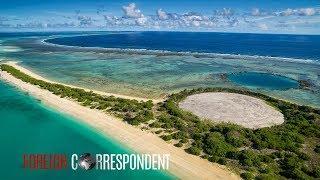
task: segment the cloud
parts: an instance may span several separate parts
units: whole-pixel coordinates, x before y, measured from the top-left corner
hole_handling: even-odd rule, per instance
[[[285,11],[279,12],[280,17],[281,16],[289,16],[294,14],[294,13],[293,9],[287,8],[289,9],[283,10]]]
[[[35,28],[39,29],[46,28],[47,26],[47,24],[46,23],[38,22],[28,22],[26,23],[20,23],[16,24],[16,26],[14,27],[19,28],[29,28],[33,29]]]
[[[76,24],[73,22],[67,22],[63,23],[49,23],[45,26],[48,28],[69,28],[76,27]]]
[[[125,18],[132,19],[130,22],[130,20],[122,19],[117,19],[119,25],[119,23],[121,24],[132,25],[132,20],[134,23],[134,25],[141,26],[146,26],[148,19],[148,17],[145,17],[145,16],[137,7],[135,3],[130,3],[129,5],[121,7],[125,15],[124,16]]]
[[[267,11],[257,8],[253,8],[250,13],[251,16],[260,17],[264,16],[268,16],[272,14],[271,12]]]
[[[70,10],[70,12],[46,12],[50,16],[45,18],[38,16],[30,16],[15,20],[0,16],[0,27],[33,28],[62,28],[66,27],[71,28],[102,28],[135,29],[155,29],[195,30],[222,31],[237,30],[272,31],[274,32],[281,29],[286,30],[286,27],[295,27],[298,31],[300,27],[320,27],[319,16],[320,18],[320,10],[316,7],[308,7],[292,9],[276,9],[267,11],[262,9],[256,8],[246,11],[241,11],[229,8],[212,9],[213,13],[204,14],[197,12],[190,12],[186,11],[185,13],[169,12],[164,9],[159,8],[153,14],[145,14],[137,7],[135,2],[122,6],[123,15],[114,15],[106,11],[105,6],[101,5],[91,10]]]
[[[138,10],[135,4],[136,3],[130,3],[129,5],[125,6],[122,7],[122,9],[126,17],[131,18],[140,18],[144,16],[139,9]]]
[[[256,8],[253,8],[251,12],[251,15],[254,16],[260,16],[261,14],[260,9]]]
[[[0,21],[3,21],[1,22],[5,21],[9,21],[10,19],[10,18],[2,16],[0,16]]]
[[[77,17],[78,21],[79,21],[79,25],[82,26],[89,26],[93,25],[94,21],[91,17],[85,16],[80,15],[80,16]]]
[[[293,15],[300,16],[312,16],[317,14],[318,13],[316,9],[314,8],[305,8],[293,9],[289,8],[283,11],[277,12],[275,12],[276,15],[283,16],[289,16]]]
[[[192,21],[192,25],[196,27],[199,27],[201,24],[201,22],[199,21]]]
[[[264,11],[258,8],[253,8],[251,11],[251,16],[271,16],[269,15],[276,16],[293,16],[291,15],[300,16],[312,16],[320,13],[320,11],[316,11],[318,10],[314,8],[300,8],[294,9],[288,8],[284,10],[280,11]]]
[[[107,15],[103,15],[103,16],[105,20],[108,25],[118,25],[120,22],[120,18],[116,17],[118,16]]]
[[[215,15],[218,15],[226,17],[233,16],[234,15],[234,11],[230,8],[224,8],[221,10],[217,10],[215,11]]]
[[[259,29],[265,31],[269,29],[269,27],[264,23],[258,23],[257,26]]]
[[[298,14],[304,16],[311,16],[316,14],[316,10],[313,8],[303,8],[298,10]]]
[[[186,28],[190,29],[194,28],[211,29],[221,28],[219,29],[238,28],[247,28],[254,27],[260,30],[266,31],[272,29],[273,27],[277,27],[277,23],[280,24],[278,19],[277,21],[277,17],[281,16],[288,15],[296,14],[300,16],[309,16],[318,13],[306,8],[301,8],[298,10],[293,10],[281,11],[282,15],[278,11],[277,15],[275,11],[268,12],[258,8],[254,8],[249,12],[236,13],[233,9],[229,8],[223,8],[219,10],[215,10],[213,15],[203,15],[197,12],[188,12],[180,14],[173,12],[168,12],[162,9],[158,9],[154,15],[146,15],[141,12],[134,3],[132,3],[123,7],[125,16],[123,18],[114,16],[106,16],[105,19],[107,24],[119,26],[142,26],[146,28],[154,28],[159,29],[163,28],[176,29],[182,29]]]
[[[137,18],[135,21],[138,26],[145,26],[147,21],[147,18],[145,17],[139,17],[141,18]]]
[[[157,15],[160,20],[167,20],[169,17],[167,13],[161,9],[158,9],[157,11]]]
[[[205,19],[206,18],[199,13],[193,12],[189,12],[185,14],[183,14],[182,19],[186,20],[187,21],[201,21]]]
[[[67,23],[53,23],[35,22],[29,22],[27,23],[18,23],[14,25],[10,24],[1,24],[0,22],[0,27],[14,28],[23,29],[38,29],[55,28],[73,28],[78,26],[73,22]]]

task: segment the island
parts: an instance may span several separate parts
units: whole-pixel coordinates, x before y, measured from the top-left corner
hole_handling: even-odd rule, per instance
[[[245,179],[280,179],[284,177],[297,179],[320,178],[320,173],[319,163],[320,159],[319,149],[320,137],[320,110],[312,107],[299,105],[258,93],[242,89],[216,88],[209,88],[187,89],[171,95],[165,99],[157,101],[120,96],[95,92],[90,90],[54,82],[32,75],[16,64],[2,63],[0,72],[1,78],[36,97],[48,105],[76,117],[103,134],[113,137],[130,148],[138,152],[149,153],[161,153],[170,154],[170,166],[169,171],[178,177],[184,179]],[[224,99],[229,99],[230,95],[245,96],[247,102],[256,103],[257,99],[272,109],[266,110],[276,114],[278,119],[269,125],[249,127],[230,121],[224,122],[194,114],[191,109],[184,110],[178,106],[195,95],[207,93],[224,93]],[[239,111],[247,110],[241,107]],[[225,106],[225,101],[220,105]],[[234,113],[235,119],[238,114]]]

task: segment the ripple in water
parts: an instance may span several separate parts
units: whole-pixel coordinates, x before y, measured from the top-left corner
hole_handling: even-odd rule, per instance
[[[0,52],[18,52],[22,50],[18,47],[14,46],[1,46],[0,44]]]

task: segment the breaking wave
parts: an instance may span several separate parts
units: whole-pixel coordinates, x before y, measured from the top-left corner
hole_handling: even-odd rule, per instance
[[[257,60],[271,60],[278,61],[295,62],[302,63],[319,64],[320,66],[320,59],[304,59],[284,57],[253,55],[233,54],[215,53],[195,52],[185,51],[179,51],[157,50],[146,49],[124,48],[116,48],[94,47],[71,46],[66,45],[56,44],[48,42],[48,40],[54,39],[56,38],[48,38],[46,39],[42,39],[40,42],[45,45],[56,47],[72,49],[88,50],[92,51],[96,51],[110,53],[122,53],[142,55],[146,55],[169,56],[192,56],[198,58],[220,58],[224,59]]]

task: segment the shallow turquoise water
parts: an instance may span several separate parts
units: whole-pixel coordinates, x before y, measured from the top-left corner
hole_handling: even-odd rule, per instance
[[[264,88],[264,89],[277,90],[284,90],[292,88],[298,88],[300,84],[296,81],[292,79],[285,77],[266,73],[250,72],[243,72],[241,73],[235,73],[228,75],[228,79],[235,83],[255,89]]]
[[[23,154],[34,153],[65,154],[70,155],[74,153],[81,154],[85,152],[93,153],[130,153],[131,151],[125,148],[112,139],[101,136],[88,127],[78,123],[75,119],[59,113],[41,104],[41,102],[5,83],[0,80],[0,117],[1,121],[0,132],[0,140],[1,144],[0,148],[1,158],[0,172],[2,180],[28,179],[32,180],[43,179],[51,180],[64,179],[74,180],[89,179],[173,179],[173,177],[159,171],[134,171],[130,170],[118,171],[101,171],[97,170],[85,171],[78,170],[74,171],[70,168],[63,170],[31,170],[22,168],[22,160]]]
[[[41,39],[49,38],[49,36],[36,37],[22,37],[21,36],[3,38],[2,46],[0,46],[0,59],[4,58],[19,61],[22,65],[43,76],[56,81],[102,91],[144,97],[159,97],[186,89],[205,87],[219,87],[242,88],[248,89],[300,104],[309,105],[320,107],[320,63],[303,59],[298,60],[279,58],[237,56],[223,56],[211,57],[197,56],[187,53],[180,55],[164,55],[153,53],[145,54],[107,51],[97,48],[88,49],[47,46],[40,42]],[[261,86],[252,88],[253,86],[247,83],[238,83],[224,79],[224,75],[241,73],[242,72],[257,72],[265,74],[276,74],[286,79],[291,79],[296,81],[303,80],[307,80],[313,85],[310,89],[288,88],[270,88]],[[259,81],[263,81],[264,77],[259,75]]]

